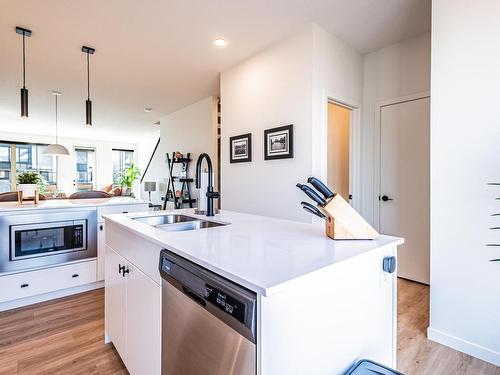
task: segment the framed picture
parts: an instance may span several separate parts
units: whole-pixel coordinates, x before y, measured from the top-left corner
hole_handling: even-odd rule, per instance
[[[247,162],[251,162],[252,158],[251,133],[230,137],[230,163]]]
[[[265,130],[264,133],[264,156],[265,160],[281,159],[294,157],[293,150],[293,125],[289,125]]]

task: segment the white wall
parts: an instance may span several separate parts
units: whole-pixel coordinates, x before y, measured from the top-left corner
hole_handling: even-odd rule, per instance
[[[327,178],[328,100],[333,99],[338,102],[349,105],[354,108],[360,108],[362,101],[363,77],[363,57],[357,51],[317,25],[313,25],[313,45],[314,49],[313,56],[313,109],[312,140],[311,149],[313,154],[312,165],[312,174],[326,182]],[[355,139],[360,137],[359,132],[360,121],[359,114],[360,110],[353,110],[352,117],[351,137]],[[360,167],[359,159],[361,152],[356,142],[351,142],[351,150],[352,158],[351,163],[353,168]],[[350,189],[355,199],[351,202],[357,210],[359,206],[357,193],[358,183],[358,176],[354,175],[351,178],[352,185]],[[335,190],[335,186],[331,187]]]
[[[221,74],[221,105],[222,121],[221,130],[221,190],[222,208],[231,210],[304,221],[309,218],[300,209],[301,195],[295,185],[298,181],[304,181],[311,172],[311,146],[312,90],[312,28],[308,27],[304,31],[246,60]],[[294,124],[294,159],[264,160],[264,129],[281,126]],[[229,164],[229,137],[252,132],[252,162]]]
[[[70,156],[61,156],[57,157],[57,181],[58,189],[69,195],[76,190],[73,181],[76,176],[76,162],[74,150],[75,146],[95,148],[96,152],[96,188],[100,188],[113,182],[112,148],[114,148],[134,150],[134,156],[136,163],[138,159],[139,148],[137,143],[127,143],[63,137],[59,137],[59,143],[67,147],[70,152]],[[49,136],[17,133],[0,132],[0,139],[13,142],[26,142],[50,144],[55,140],[53,136]]]
[[[485,247],[487,243],[500,243],[500,231],[487,228],[500,225],[500,218],[490,214],[500,212],[500,203],[494,199],[500,196],[500,187],[487,186],[488,182],[500,182],[500,51],[499,37],[500,31],[500,1],[433,0],[432,41],[431,139],[431,324],[428,332],[431,339],[491,362],[500,367],[500,262],[492,263],[488,259],[500,258],[500,248]]]
[[[192,161],[189,167],[189,177],[194,178],[195,174],[196,161],[199,155],[204,152],[209,154],[213,163],[215,169],[217,164],[216,157],[217,127],[214,116],[216,110],[217,98],[211,96],[161,118],[160,121],[160,143],[146,175],[144,181],[157,181],[157,191],[151,194],[152,201],[156,203],[161,203],[161,197],[165,196],[168,179],[168,169],[166,161],[166,153],[170,154],[175,151],[179,151],[185,154],[190,152]],[[189,186],[192,188],[192,196],[197,197],[199,193],[194,187],[194,183]],[[174,174],[179,175],[180,169],[180,165],[176,165]],[[147,199],[147,195],[143,192],[142,197]],[[176,187],[180,188],[180,184],[176,182]],[[202,168],[206,168],[205,162]]]
[[[430,33],[426,33],[421,35],[368,54],[364,56],[364,74],[362,120],[362,190],[361,209],[363,216],[373,224],[374,187],[374,175],[375,109],[376,104],[382,101],[421,92],[430,91],[431,40]]]
[[[301,209],[300,201],[308,199],[294,186],[298,182],[303,182],[316,171],[326,179],[326,130],[327,126],[326,105],[323,92],[335,93],[347,100],[361,101],[362,59],[355,51],[316,25],[311,24],[295,35],[255,55],[221,74],[222,148],[222,207],[227,209],[301,221],[310,222],[312,217]],[[264,161],[263,138],[265,129],[294,123],[294,159]],[[229,137],[252,132],[252,162],[229,164]]]

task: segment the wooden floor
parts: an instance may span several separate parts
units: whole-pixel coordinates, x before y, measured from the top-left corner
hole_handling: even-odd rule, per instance
[[[397,364],[398,370],[408,375],[500,375],[500,368],[426,339],[426,332],[429,322],[429,287],[425,285],[398,278],[398,345]]]
[[[124,375],[128,373],[111,345],[103,345],[104,321],[104,291],[98,290],[35,305],[29,307],[0,313],[0,375],[33,374],[64,375],[95,374]],[[425,333],[428,323],[429,290],[427,286],[400,279],[398,287],[398,369],[408,375],[500,375],[500,368],[494,366],[430,341],[426,339]]]
[[[111,345],[103,345],[104,325],[104,290],[100,289],[81,294],[10,311],[0,313],[0,375],[31,374],[44,374],[51,375],[62,374],[69,375],[98,374],[123,375],[128,373]]]

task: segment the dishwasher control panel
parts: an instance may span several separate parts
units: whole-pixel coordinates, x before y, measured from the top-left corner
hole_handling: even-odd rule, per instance
[[[232,316],[240,322],[245,323],[246,309],[246,304],[236,299],[219,289],[207,283],[206,286],[206,300],[210,302],[228,314]]]

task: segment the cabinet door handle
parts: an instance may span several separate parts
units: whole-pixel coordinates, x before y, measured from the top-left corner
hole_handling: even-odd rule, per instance
[[[23,284],[22,283],[20,287],[22,288],[25,288],[29,286],[29,284],[28,283],[24,283]]]
[[[124,276],[130,272],[129,268],[125,269],[125,266],[122,273],[123,278],[124,277],[126,277]]]
[[[99,225],[101,226],[99,228],[101,232],[103,229],[103,225]]]
[[[119,266],[119,273],[121,274],[123,270],[124,273],[125,267],[126,266],[122,266],[120,263]]]
[[[72,278],[78,278],[79,276],[79,274],[74,274],[73,273]]]

